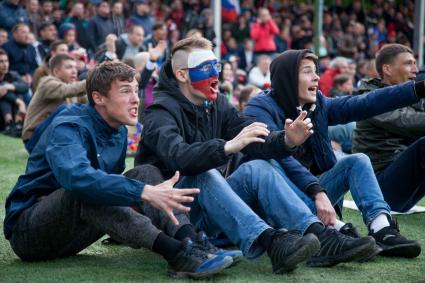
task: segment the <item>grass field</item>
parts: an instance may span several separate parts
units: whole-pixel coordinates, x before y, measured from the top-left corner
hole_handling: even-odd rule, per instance
[[[102,245],[98,242],[74,257],[47,262],[33,263],[24,263],[17,258],[11,249],[7,240],[0,236],[0,282],[139,282],[143,281],[160,282],[172,281],[166,275],[166,262],[160,257],[147,250],[133,250],[127,247]],[[425,282],[425,258],[424,253],[415,259],[398,259],[378,257],[371,262],[361,264],[359,263],[342,264],[332,268],[309,268],[302,266],[290,274],[280,275],[271,274],[271,266],[266,256],[250,261],[246,260],[234,267],[207,281],[222,282],[275,282],[279,281],[288,282]],[[20,175],[25,169],[27,155],[20,140],[0,135],[0,218],[4,219],[4,205],[6,197]],[[409,237],[416,239],[425,247],[425,213],[407,216],[398,216],[402,231]],[[364,233],[366,232],[359,213],[351,210],[345,210],[345,220],[352,222]],[[129,159],[128,166],[133,163]],[[4,230],[1,221],[0,228]]]

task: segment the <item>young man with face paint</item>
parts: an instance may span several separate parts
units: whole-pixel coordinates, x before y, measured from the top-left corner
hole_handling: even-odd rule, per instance
[[[179,170],[183,177],[176,186],[195,186],[201,189],[191,208],[190,217],[193,223],[212,237],[224,233],[233,243],[239,247],[247,258],[254,258],[266,251],[271,260],[274,272],[280,273],[292,270],[302,261],[310,260],[311,265],[323,265],[322,256],[328,266],[362,257],[376,244],[372,238],[350,239],[346,241],[349,247],[336,259],[323,254],[311,258],[319,249],[319,243],[316,237],[305,232],[309,226],[320,221],[309,209],[299,210],[303,203],[294,193],[283,193],[279,188],[284,181],[283,177],[266,161],[260,159],[283,158],[289,155],[295,146],[302,143],[312,132],[310,121],[304,119],[307,113],[303,112],[285,125],[284,130],[270,131],[265,124],[256,122],[241,115],[228,102],[227,98],[218,93],[218,74],[220,67],[212,50],[211,42],[203,38],[192,37],[179,41],[173,49],[171,62],[167,62],[162,69],[156,89],[154,103],[147,109],[142,137],[135,164],[151,164],[159,168],[166,177],[170,176],[174,170]],[[229,172],[228,162],[240,152],[248,153],[256,159],[243,163],[226,178],[221,174],[220,169]],[[290,232],[283,230],[294,218],[296,223]],[[300,232],[306,235],[300,236]]]
[[[408,257],[417,257],[422,250],[418,242],[407,239],[401,235],[397,225],[391,218],[389,205],[385,202],[368,157],[363,154],[355,154],[336,160],[328,133],[328,125],[345,124],[349,122],[363,119],[414,103],[425,96],[425,85],[423,81],[418,83],[410,82],[397,86],[373,91],[366,96],[349,96],[334,98],[327,98],[318,90],[317,57],[308,50],[289,50],[276,57],[271,65],[272,90],[263,93],[253,98],[245,109],[245,113],[268,125],[270,130],[283,129],[285,119],[293,119],[302,110],[307,110],[314,126],[315,133],[289,157],[272,161],[285,179],[288,186],[304,200],[305,206],[315,213],[325,226],[333,226],[345,234],[358,237],[358,233],[351,224],[346,224],[336,219],[336,213],[333,207],[343,200],[344,194],[349,191],[363,215],[363,219],[369,230],[369,235],[375,239],[379,248],[375,247],[375,254],[382,250],[381,255]],[[310,227],[322,243],[326,239],[323,226],[315,224]]]

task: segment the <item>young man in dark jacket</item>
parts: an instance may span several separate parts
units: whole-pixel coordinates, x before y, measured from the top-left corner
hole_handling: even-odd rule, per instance
[[[378,181],[385,199],[394,211],[406,212],[425,196],[425,100],[422,99],[417,103],[358,122],[358,129],[354,131],[353,140],[353,152],[363,152],[370,157]],[[376,68],[381,78],[361,82],[360,91],[366,93],[381,88],[415,80],[418,70],[412,49],[399,44],[389,44],[382,47],[376,58]]]
[[[135,160],[136,164],[151,164],[157,166],[165,176],[170,176],[174,170],[179,170],[183,176],[178,185],[199,187],[201,191],[193,204],[190,215],[193,222],[211,236],[215,236],[222,232],[236,245],[240,247],[246,257],[253,258],[267,251],[272,263],[274,273],[280,273],[294,269],[298,263],[309,259],[310,266],[327,266],[356,259],[368,255],[376,242],[370,237],[355,239],[345,237],[333,229],[326,229],[326,237],[322,237],[323,249],[318,254],[319,240],[312,234],[318,229],[324,230],[318,219],[296,195],[290,188],[284,191],[279,189],[284,182],[280,174],[265,160],[253,160],[240,165],[226,180],[216,168],[225,167],[229,160],[239,152],[249,153],[255,158],[267,159],[287,157],[294,146],[303,142],[311,133],[311,125],[309,119],[304,120],[306,112],[302,112],[294,121],[288,121],[284,131],[271,131],[262,123],[253,123],[253,120],[242,116],[230,105],[225,97],[218,94],[218,74],[221,68],[213,52],[211,42],[204,38],[190,37],[178,42],[173,49],[171,62],[166,62],[161,71],[154,102],[147,110],[139,150]],[[281,229],[289,225],[296,233],[271,228]]]
[[[23,119],[26,113],[26,106],[24,102],[23,97],[29,88],[28,84],[24,82],[18,74],[12,71],[9,71],[9,61],[7,53],[2,49],[0,49],[0,113],[3,117],[4,123],[5,123],[4,134],[16,137],[20,137],[22,132],[23,123]]]
[[[174,215],[173,210],[186,212],[190,210],[181,203],[194,201],[190,194],[198,193],[197,189],[174,189],[173,185],[178,181],[179,176],[178,172],[170,179],[155,186],[120,175],[124,171],[127,143],[127,131],[125,125],[133,125],[137,124],[138,98],[138,84],[135,70],[122,63],[108,62],[95,68],[89,75],[87,81],[87,89],[90,105],[76,105],[59,113],[41,136],[30,156],[25,174],[21,176],[6,201],[6,217],[4,223],[4,232],[14,251],[22,260],[29,261],[49,260],[74,255],[90,245],[106,234],[133,248],[145,247],[162,255],[168,262],[170,275],[199,278],[214,274],[224,269],[232,263],[232,257],[210,254],[205,247],[194,243],[188,238],[180,240],[167,234],[179,224],[178,215]],[[136,212],[132,207],[149,205],[158,209],[155,226],[146,215]],[[145,168],[138,168],[132,175],[143,176]],[[153,176],[146,176],[153,182]],[[166,221],[165,216],[170,217],[170,221]]]
[[[245,113],[268,125],[271,130],[283,129],[285,119],[294,119],[300,110],[307,110],[314,126],[314,134],[288,158],[276,160],[281,164],[274,163],[283,175],[287,176],[287,182],[326,225],[334,226],[343,232],[356,234],[354,229],[338,220],[333,206],[339,203],[348,189],[363,215],[363,219],[377,243],[383,249],[382,254],[392,256],[416,257],[421,253],[420,245],[415,241],[408,240],[401,235],[395,222],[391,220],[390,208],[384,200],[368,157],[363,154],[353,154],[337,161],[333,152],[328,132],[328,125],[345,124],[351,121],[359,120],[416,102],[419,96],[425,98],[425,85],[423,81],[416,84],[411,82],[397,87],[378,90],[366,96],[349,96],[334,98],[327,98],[318,90],[317,57],[309,50],[289,50],[278,56],[271,64],[272,91],[268,91],[253,98],[246,107]]]

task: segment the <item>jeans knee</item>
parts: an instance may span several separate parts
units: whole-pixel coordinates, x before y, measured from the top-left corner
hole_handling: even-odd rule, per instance
[[[272,166],[268,161],[259,159],[255,159],[257,160],[252,160],[241,165],[240,167],[242,170],[246,170],[250,172],[250,173],[254,173],[257,170],[269,170],[267,169],[272,167]]]
[[[347,160],[345,161],[354,165],[355,164],[367,165],[371,165],[371,163],[370,159],[366,154],[362,153],[354,153],[356,154],[351,154],[341,160]]]

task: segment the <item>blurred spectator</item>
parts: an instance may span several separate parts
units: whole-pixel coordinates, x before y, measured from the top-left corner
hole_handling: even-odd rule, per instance
[[[108,1],[101,1],[97,6],[97,15],[89,20],[89,26],[88,31],[90,39],[90,51],[96,51],[99,46],[104,43],[105,39],[108,34],[114,33],[114,27],[112,21],[110,17],[110,7]]]
[[[60,104],[77,102],[79,100],[73,99],[85,95],[85,81],[77,81],[77,74],[76,61],[70,56],[66,54],[59,54],[49,60],[49,65],[50,75],[45,77],[41,80],[36,92],[33,97],[28,107],[27,116],[26,114],[22,135],[22,139],[26,144],[32,136],[34,129],[56,109]]]
[[[54,21],[53,16],[53,2],[48,0],[43,0],[41,6],[40,13],[41,11],[41,20],[42,22],[51,21],[53,22]]]
[[[36,43],[35,46],[37,55],[36,60],[38,65],[41,65],[42,63],[49,51],[50,44],[57,39],[57,33],[56,26],[51,22],[45,22],[40,25],[39,32],[39,39]]]
[[[21,135],[23,123],[23,118],[26,113],[26,109],[23,96],[28,90],[28,86],[20,77],[17,73],[9,70],[9,62],[7,54],[3,49],[0,49],[0,112],[5,123],[4,134],[16,137],[20,137]]]
[[[232,32],[233,36],[239,44],[244,43],[246,39],[250,38],[250,29],[249,25],[247,21],[243,16],[239,16],[238,19],[237,24],[233,25]]]
[[[260,8],[258,14],[258,18],[256,22],[252,24],[250,34],[251,38],[255,41],[255,47],[254,49],[256,53],[268,53],[268,54],[276,52],[276,45],[274,41],[274,36],[279,33],[279,29],[276,25],[272,19],[268,9],[264,8]]]
[[[0,3],[0,28],[4,29],[10,33],[13,27],[20,23],[29,23],[28,15],[25,9],[19,4],[20,0],[5,0]]]
[[[258,61],[256,66],[252,68],[253,69],[249,72],[248,79],[248,83],[256,86],[261,89],[265,89],[270,87],[270,71],[269,69],[271,61],[270,57],[267,55],[260,55],[257,61]]]
[[[36,34],[39,30],[41,23],[41,17],[39,12],[40,8],[39,1],[37,0],[27,0],[26,3],[26,9],[28,16],[30,28],[33,33]]]
[[[347,74],[349,66],[348,65],[348,61],[346,58],[342,57],[337,57],[331,61],[329,66],[320,78],[319,83],[319,88],[323,94],[323,95],[328,96],[330,95],[330,91],[333,86],[333,80],[336,75],[341,74]]]
[[[251,85],[247,85],[241,90],[239,100],[239,109],[242,113],[244,109],[249,100],[253,97],[257,95],[261,92],[261,90],[255,86]]]
[[[138,26],[142,26],[145,32],[145,36],[149,36],[151,34],[152,28],[155,23],[155,22],[154,18],[150,15],[150,5],[149,0],[137,0],[135,4],[135,11],[130,17],[127,23],[127,26],[138,25]]]
[[[125,20],[124,16],[123,3],[119,2],[115,2],[112,7],[112,20],[114,28],[114,33],[118,36],[120,36],[123,32],[124,34],[125,26]]]
[[[168,33],[166,25],[164,23],[160,22],[161,23],[156,23],[152,28],[152,32],[150,36],[147,37],[144,43],[145,47],[145,49],[149,49],[149,46],[156,47],[159,43],[160,42],[165,42],[166,48],[163,55],[157,60],[157,64],[160,65],[164,62],[166,58],[168,58],[170,53],[169,46],[167,39],[168,37]]]
[[[173,1],[171,5],[171,11],[169,17],[176,25],[179,30],[182,28],[182,24],[185,12],[183,8],[183,4],[181,0],[175,0],[177,1]]]
[[[72,7],[69,17],[64,20],[64,23],[72,23],[75,27],[77,39],[78,44],[84,48],[88,50],[90,47],[90,40],[88,28],[89,24],[87,20],[84,17],[84,5],[81,3],[75,3]],[[61,37],[61,28],[59,28],[59,35],[62,39],[66,31],[65,27]]]
[[[33,93],[35,93],[41,78],[47,76],[49,73],[49,68],[48,63],[49,59],[57,55],[58,54],[67,54],[69,51],[68,46],[65,41],[61,41],[57,40],[59,41],[54,41],[50,46],[48,55],[44,58],[44,62],[36,69],[33,76],[32,89]]]
[[[240,60],[239,63],[238,67],[243,70],[249,70],[252,68],[254,60],[254,43],[251,38],[246,38],[244,41],[243,45],[238,51],[238,56]]]
[[[29,33],[30,33],[28,25],[24,23],[19,23],[13,27],[12,32],[12,39],[6,43],[1,47],[7,52],[9,59],[10,65],[10,69],[19,73],[29,85],[32,81],[31,76],[37,67],[36,57],[36,53],[35,49],[29,42]]]
[[[235,80],[233,67],[231,63],[227,61],[224,61],[220,64],[222,64],[222,69],[220,73],[219,74],[219,87],[220,93],[221,93],[226,96],[229,102],[229,103],[234,104],[233,91],[234,87],[233,86],[234,80]]]
[[[336,76],[335,76],[333,80],[333,87],[330,92],[330,97],[336,97],[341,96],[352,95],[353,91],[353,82],[352,77],[346,74],[341,74]]]
[[[117,58],[121,60],[127,58],[132,58],[140,52],[145,51],[144,44],[143,46],[144,40],[144,29],[140,26],[131,26],[127,34],[123,34],[116,42],[116,50]]]
[[[63,40],[67,45],[70,52],[71,51],[77,50],[82,47],[78,44],[77,40],[76,27],[74,24],[70,23],[63,23],[59,28],[59,38]]]
[[[8,34],[6,30],[0,28],[0,46],[7,42],[8,40]]]

